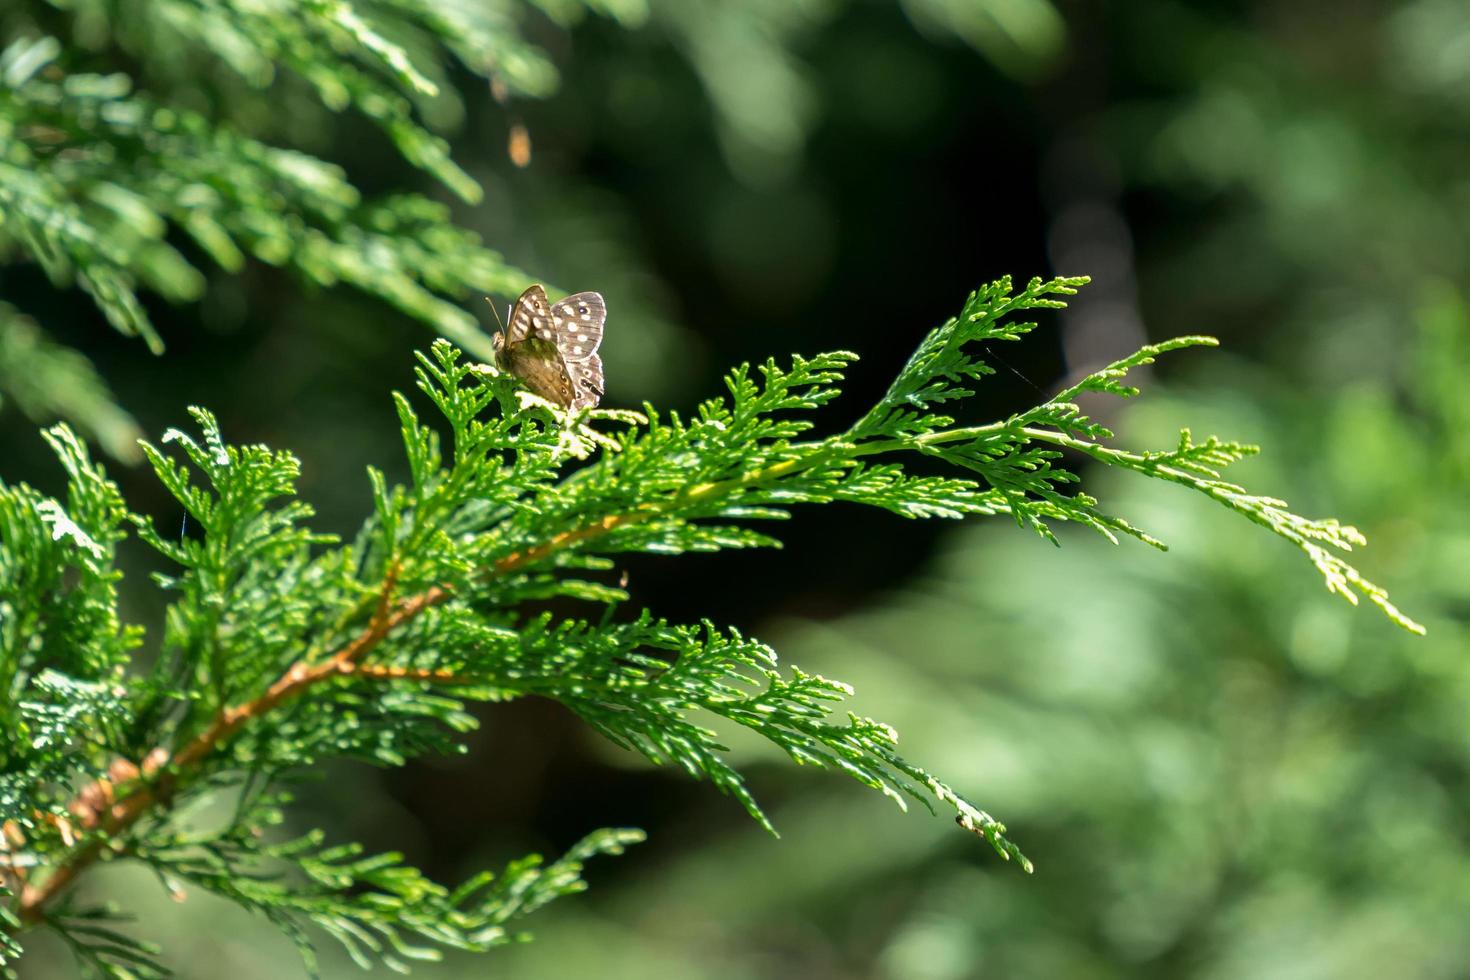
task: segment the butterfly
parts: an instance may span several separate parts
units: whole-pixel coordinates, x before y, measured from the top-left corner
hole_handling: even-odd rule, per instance
[[[562,407],[574,410],[595,407],[603,393],[604,378],[601,357],[596,353],[603,337],[607,309],[603,297],[598,292],[580,292],[551,304],[541,284],[529,286],[512,307],[503,333],[492,336],[496,366],[518,378],[533,393]]]

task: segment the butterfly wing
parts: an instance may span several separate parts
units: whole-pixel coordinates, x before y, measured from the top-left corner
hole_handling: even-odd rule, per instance
[[[552,304],[550,317],[555,341],[567,362],[587,361],[594,358],[602,341],[607,312],[604,298],[598,292],[579,292]],[[601,386],[600,361],[597,372],[599,390]]]
[[[594,353],[579,361],[565,361],[564,365],[569,377],[573,393],[571,408],[576,409],[596,407],[603,393],[604,380],[601,357]]]
[[[597,405],[603,393],[604,381],[601,357],[596,353],[602,341],[607,312],[605,301],[599,293],[590,291],[573,294],[551,305],[551,313],[556,345],[563,358],[573,394],[571,405],[573,409],[591,408]]]
[[[506,352],[507,369],[535,394],[564,408],[572,407],[577,392],[568,365],[551,342],[533,337]]]
[[[555,339],[551,332],[553,323],[549,301],[542,286],[534,283],[524,291],[513,306],[507,327],[506,347],[513,347],[526,341],[535,335],[551,340]]]

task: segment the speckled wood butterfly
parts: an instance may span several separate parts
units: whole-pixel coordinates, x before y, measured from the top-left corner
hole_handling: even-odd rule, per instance
[[[516,376],[533,393],[567,409],[595,408],[603,392],[603,368],[597,351],[603,336],[607,305],[598,292],[579,292],[552,304],[541,285],[532,285],[523,292],[510,311],[504,333],[493,336],[496,366]]]

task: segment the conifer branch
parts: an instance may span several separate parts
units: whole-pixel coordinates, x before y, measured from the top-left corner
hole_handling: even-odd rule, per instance
[[[959,825],[1031,870],[1001,823],[899,753],[888,725],[834,710],[853,693],[845,684],[782,665],[768,645],[708,622],[673,625],[645,610],[629,621],[613,615],[629,594],[596,579],[627,552],[666,554],[779,545],[751,524],[784,518],[792,504],[850,501],[921,519],[1007,514],[1052,542],[1058,520],[1163,545],[1069,486],[1079,479],[1059,464],[1063,448],[1146,477],[1187,485],[1304,549],[1337,592],[1363,591],[1401,626],[1417,627],[1331,550],[1362,543],[1353,529],[1294,516],[1279,502],[1222,482],[1218,471],[1253,448],[1188,435],[1170,452],[1138,453],[1103,445],[1112,436],[1070,401],[1084,390],[1131,396],[1125,374],[1162,352],[1212,342],[1192,337],[1149,347],[1031,409],[993,424],[961,427],[940,411],[993,371],[976,350],[984,340],[1018,339],[1032,327],[1011,314],[1056,307],[1086,280],[1058,279],[1013,291],[1007,279],[972,294],[961,315],[931,332],[876,406],[848,430],[820,439],[808,435],[855,354],[839,352],[731,372],[728,398],[705,401],[692,418],[600,410],[570,415],[522,394],[514,379],[471,363],[445,341],[418,358],[417,385],[444,425],[425,424],[407,397],[395,396],[410,481],[397,487],[371,469],[373,512],[349,547],[309,530],[310,509],[294,498],[298,462],[284,451],[228,444],[209,412],[190,410],[203,438],[172,429],[162,439],[178,453],[143,445],[154,473],[203,534],[174,541],[125,508],[118,491],[66,427],[47,433],[72,478],[66,502],[0,484],[0,596],[14,613],[0,621],[0,642],[16,699],[7,730],[44,733],[9,744],[20,778],[0,780],[0,802],[24,832],[2,865],[13,893],[10,933],[41,922],[67,935],[82,957],[152,962],[153,953],[71,906],[68,888],[89,865],[110,854],[147,863],[168,880],[192,882],[272,918],[312,957],[303,926],[321,927],[364,961],[393,958],[411,935],[467,950],[505,941],[500,922],[529,908],[501,892],[481,900],[441,889],[389,857],[323,847],[319,835],[269,845],[260,829],[281,820],[285,798],[274,787],[289,773],[334,756],[398,765],[411,755],[455,750],[454,734],[474,726],[463,703],[537,695],[559,702],[617,745],[711,782],[774,830],[709,725],[720,718],[778,745],[793,761],[842,773],[894,800],[952,809]],[[118,623],[113,555],[127,525],[182,571],[157,579],[174,596],[154,668],[144,677],[128,673],[141,630]],[[219,834],[185,834],[169,804],[216,790],[239,794],[239,818]],[[556,596],[602,607],[600,619],[527,614],[526,603]],[[522,873],[549,898],[581,886],[552,866]],[[965,476],[912,475],[903,465],[911,453],[948,463]],[[291,867],[309,885],[258,884],[261,864]],[[589,840],[585,854],[615,851],[636,838],[612,830]],[[54,666],[39,673],[23,668],[45,647]],[[49,616],[58,603],[70,610],[63,633]]]
[[[153,807],[165,801],[187,769],[205,758],[250,720],[257,719],[323,681],[355,673],[355,666],[396,628],[449,597],[444,590],[431,589],[390,610],[388,604],[394,577],[390,575],[382,591],[383,601],[366,630],[324,662],[313,665],[301,660],[294,664],[259,697],[245,703],[223,709],[203,732],[171,756],[162,746],[149,756],[167,760],[143,767],[155,778],[111,805],[104,813],[92,814],[83,823],[101,832],[55,867],[40,884],[28,884],[22,892],[17,911],[22,922],[36,922],[44,916],[44,906],[102,854],[105,839],[125,831]],[[73,806],[101,794],[101,780],[84,787]],[[363,676],[374,676],[374,671],[366,671]]]

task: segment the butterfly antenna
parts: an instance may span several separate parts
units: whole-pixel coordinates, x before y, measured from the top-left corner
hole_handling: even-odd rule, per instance
[[[496,319],[502,333],[508,336],[508,332],[505,321],[499,316],[498,309],[492,297],[485,297],[486,301],[492,308],[492,312]]]

